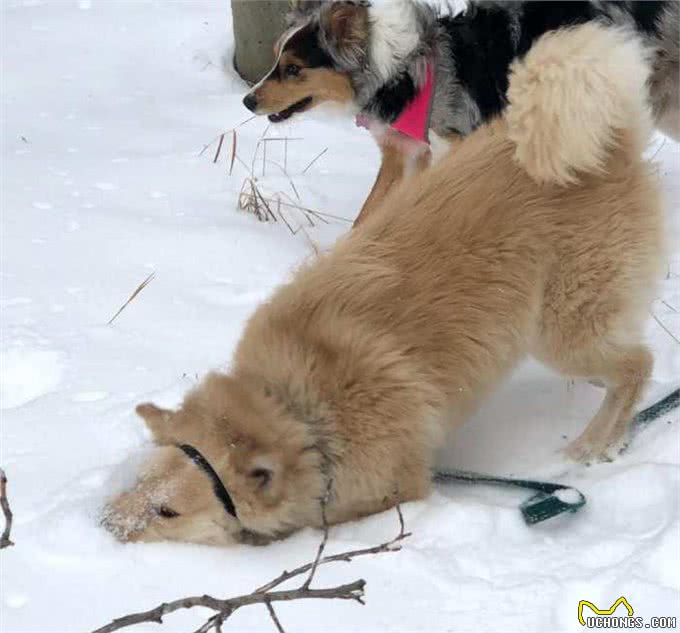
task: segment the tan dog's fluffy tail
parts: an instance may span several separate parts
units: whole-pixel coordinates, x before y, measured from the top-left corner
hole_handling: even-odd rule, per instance
[[[566,185],[578,181],[578,173],[605,173],[609,152],[624,138],[635,143],[640,152],[644,149],[652,129],[649,112],[646,82],[650,73],[649,55],[638,38],[631,31],[593,23],[545,34],[522,59],[512,66],[508,93],[509,105],[506,113],[510,138],[516,145],[515,158],[536,182]]]

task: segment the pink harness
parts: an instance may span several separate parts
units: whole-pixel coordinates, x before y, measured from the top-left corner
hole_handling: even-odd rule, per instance
[[[429,143],[428,135],[432,102],[434,94],[434,64],[431,59],[427,64],[425,81],[415,97],[408,105],[400,115],[391,125],[393,129],[404,135],[420,142]],[[356,116],[356,126],[368,128],[368,118],[362,114]]]

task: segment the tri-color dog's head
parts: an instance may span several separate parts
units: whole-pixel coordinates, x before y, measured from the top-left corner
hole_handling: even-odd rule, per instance
[[[351,103],[355,95],[351,75],[366,64],[369,26],[369,2],[336,1],[319,3],[317,8],[293,15],[290,28],[285,31],[274,46],[275,63],[271,70],[245,97],[243,102],[246,107],[257,114],[267,114],[272,122],[281,122],[295,114],[309,109],[325,102]]]

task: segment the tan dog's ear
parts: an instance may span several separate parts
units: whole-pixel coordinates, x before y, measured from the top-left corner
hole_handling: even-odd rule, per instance
[[[248,483],[249,487],[259,495],[261,499],[269,503],[276,503],[279,499],[282,493],[285,482],[285,475],[283,463],[279,455],[269,452],[267,453],[256,453],[247,461],[247,465],[243,473]]]
[[[343,0],[332,2],[323,14],[321,19],[322,33],[335,57],[337,62],[350,69],[363,65],[366,58],[369,32],[368,9],[365,3]]]
[[[144,403],[136,406],[136,413],[143,418],[147,426],[151,432],[156,443],[161,445],[165,444],[174,443],[171,431],[172,427],[171,423],[172,411],[160,408],[152,403]]]
[[[263,490],[273,486],[278,478],[280,467],[279,460],[272,455],[257,455],[252,459],[248,473],[248,477],[256,484],[258,488]]]

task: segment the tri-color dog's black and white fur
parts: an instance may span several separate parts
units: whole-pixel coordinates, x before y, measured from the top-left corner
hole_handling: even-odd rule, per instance
[[[658,129],[680,140],[680,2],[672,1],[607,2],[597,1],[471,2],[460,15],[441,15],[431,6],[412,0],[393,0],[374,5],[368,2],[339,0],[316,2],[307,0],[291,17],[290,26],[276,43],[274,68],[244,97],[245,106],[277,123],[327,100],[353,104],[381,146],[383,162],[375,184],[357,220],[364,218],[379,202],[391,186],[411,171],[429,165],[430,148],[389,128],[418,93],[424,82],[428,64],[433,64],[435,76],[429,127],[434,136],[449,141],[467,134],[505,108],[510,64],[525,54],[543,33],[594,20],[631,30],[631,36],[639,36],[655,59],[649,85],[651,105]]]

